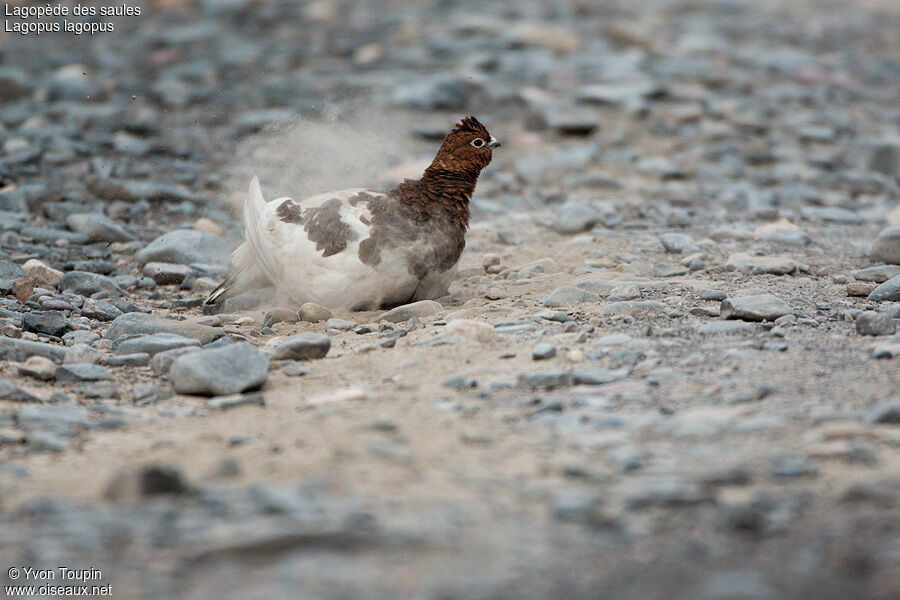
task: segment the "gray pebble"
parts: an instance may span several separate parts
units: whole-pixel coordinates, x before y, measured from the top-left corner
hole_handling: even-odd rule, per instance
[[[57,382],[65,383],[108,380],[112,379],[112,373],[106,368],[97,364],[87,363],[68,363],[58,367],[55,373],[55,378]]]
[[[568,306],[575,304],[586,302],[600,302],[601,298],[600,296],[584,289],[578,287],[568,286],[563,286],[555,289],[541,301],[544,306],[550,308]]]
[[[882,283],[871,292],[867,299],[873,302],[896,301],[900,301],[900,274]]]
[[[158,237],[135,255],[135,260],[142,265],[151,262],[174,263],[185,265],[196,263],[202,263],[218,265],[227,264],[230,254],[230,245],[223,237],[207,232],[195,230],[176,230]]]
[[[100,292],[108,292],[114,295],[125,295],[125,293],[111,278],[95,273],[84,271],[71,271],[64,274],[57,286],[60,291],[66,291],[83,296],[88,297]]]
[[[896,324],[890,314],[871,311],[866,311],[857,316],[855,323],[856,331],[861,335],[879,336],[884,335],[892,335],[896,330]]]
[[[326,335],[309,332],[304,332],[290,337],[278,345],[273,352],[272,356],[273,360],[280,360],[284,359],[293,360],[310,360],[322,358],[326,356],[331,346],[331,339]]]
[[[883,262],[892,265],[900,265],[900,225],[888,227],[881,231],[873,243],[870,253],[870,260],[873,262]]]
[[[106,357],[105,361],[108,366],[115,367],[125,366],[134,367],[145,366],[149,364],[150,360],[150,355],[146,353],[139,353],[111,356]]]
[[[228,395],[255,389],[265,384],[267,378],[269,359],[264,353],[248,343],[241,342],[220,348],[205,349],[180,356],[171,365],[168,375],[176,391],[185,394],[218,395]]]
[[[442,386],[454,389],[468,389],[477,387],[477,382],[475,378],[468,375],[461,374],[448,378],[442,382]]]
[[[187,346],[199,346],[200,342],[198,340],[171,333],[158,333],[154,334],[139,336],[127,339],[119,343],[116,350],[117,354],[124,355],[138,353],[145,353],[153,356],[161,352]]]
[[[764,294],[753,296],[745,296],[727,299],[722,302],[720,312],[723,319],[738,319],[750,321],[774,320],[792,312],[792,308],[776,296],[769,294]]]
[[[895,425],[900,424],[900,398],[894,398],[883,402],[872,409],[867,416],[867,422],[875,424],[888,424]]]
[[[198,340],[201,344],[205,345],[221,337],[223,333],[222,329],[187,322],[161,318],[147,314],[134,312],[122,315],[114,320],[107,331],[105,337],[115,342],[120,338],[140,334],[170,333]]]
[[[574,381],[572,372],[565,370],[521,373],[518,375],[517,382],[520,387],[551,389],[572,386]]]
[[[62,336],[68,329],[68,322],[64,313],[60,311],[47,311],[45,312],[35,312],[25,313],[23,321],[25,330],[56,337]]]

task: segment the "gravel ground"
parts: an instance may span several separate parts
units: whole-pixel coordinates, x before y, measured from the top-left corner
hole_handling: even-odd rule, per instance
[[[900,596],[900,362],[900,9],[892,2],[578,2],[270,2],[205,0],[143,3],[141,15],[114,19],[115,30],[92,35],[0,33],[0,566],[95,568],[115,598],[499,598],[886,599]],[[241,231],[235,210],[251,174],[259,173],[268,197],[359,185],[384,188],[423,170],[444,132],[463,114],[476,114],[504,144],[479,182],[460,275],[445,298],[384,311],[335,314],[315,305],[291,310],[236,298],[215,314],[203,314],[202,298],[221,281]],[[69,583],[44,576],[14,583]]]

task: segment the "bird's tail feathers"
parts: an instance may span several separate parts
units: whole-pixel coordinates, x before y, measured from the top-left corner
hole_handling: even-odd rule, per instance
[[[210,294],[205,301],[204,304],[209,305],[217,304],[220,300],[228,299],[222,297],[229,292],[235,281],[235,276],[229,276],[214,290]]]
[[[247,242],[255,255],[260,266],[273,285],[278,285],[279,279],[275,266],[274,257],[277,249],[268,237],[263,220],[266,204],[258,178],[254,176],[250,182],[248,198],[243,207],[243,218]]]

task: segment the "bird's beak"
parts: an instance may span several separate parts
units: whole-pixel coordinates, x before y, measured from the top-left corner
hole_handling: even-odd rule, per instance
[[[491,137],[489,142],[488,145],[490,148],[496,148],[501,146],[502,145],[499,141],[492,137]]]

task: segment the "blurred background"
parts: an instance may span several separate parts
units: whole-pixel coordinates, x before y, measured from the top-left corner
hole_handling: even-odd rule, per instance
[[[234,216],[252,174],[259,174],[268,198],[360,185],[383,188],[422,172],[446,131],[462,116],[474,113],[504,145],[478,183],[470,252],[515,248],[529,261],[555,255],[559,241],[602,229],[628,263],[635,236],[670,228],[727,244],[771,243],[810,267],[805,277],[842,285],[829,277],[867,264],[875,235],[900,221],[900,3],[889,0],[597,0],[433,1],[391,0],[128,0],[100,5],[141,7],[141,15],[97,20],[114,24],[111,33],[19,35],[5,27],[0,36],[0,243],[7,259],[41,251],[57,261],[71,260],[60,246],[23,247],[22,220],[49,227],[75,212],[104,212],[144,243],[168,230],[197,227],[239,241],[242,231]],[[710,434],[703,418],[650,445],[667,475],[688,464],[694,469],[675,482],[628,479],[643,462],[627,448],[572,465],[548,458],[555,452],[607,446],[606,437],[632,425],[610,420],[576,440],[565,433],[577,420],[554,424],[526,458],[478,476],[452,470],[455,457],[482,438],[466,438],[440,452],[455,475],[432,491],[428,463],[412,469],[389,449],[392,476],[382,479],[366,466],[355,481],[333,476],[327,460],[314,472],[279,472],[276,483],[255,481],[257,464],[244,462],[239,485],[228,485],[227,441],[218,474],[189,487],[166,470],[161,494],[113,493],[111,503],[93,491],[106,485],[84,470],[85,489],[60,473],[78,441],[57,455],[24,449],[13,418],[18,406],[5,402],[0,424],[0,564],[92,562],[112,579],[114,598],[510,598],[883,599],[897,597],[896,434],[881,455],[875,485],[840,496],[830,477],[797,462],[711,473],[720,456],[742,454],[725,423]],[[897,363],[862,361],[862,349],[843,349],[844,354],[792,356],[772,378],[792,391],[778,414],[792,441],[805,435],[813,399],[827,397],[836,412],[896,390]],[[838,309],[798,284],[787,292],[813,316],[843,321]],[[707,384],[737,374],[737,365],[699,362]],[[824,327],[803,343],[810,352],[832,352],[836,343]],[[738,393],[727,386],[691,390],[694,399],[712,389],[716,406]],[[514,427],[525,440],[545,417],[530,415]],[[770,373],[753,368],[753,402]],[[773,242],[757,227],[785,218]],[[771,433],[759,433],[753,447],[763,455]],[[460,404],[447,413],[473,415],[481,408]],[[179,466],[195,478],[183,447]],[[586,268],[602,271],[604,250]],[[633,403],[660,387],[652,381]],[[417,493],[395,492],[415,480]],[[110,191],[105,181],[130,182]]]

